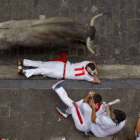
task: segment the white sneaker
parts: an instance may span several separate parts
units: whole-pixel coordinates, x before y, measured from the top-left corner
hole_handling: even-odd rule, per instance
[[[56,109],[61,116],[65,118],[68,118],[69,114],[67,114],[66,109],[56,108]]]
[[[61,80],[59,81],[52,86],[52,89],[55,90],[61,87],[61,83],[65,80]]]

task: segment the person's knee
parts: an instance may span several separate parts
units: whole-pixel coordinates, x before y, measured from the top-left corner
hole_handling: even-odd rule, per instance
[[[38,73],[40,73],[42,75],[47,75],[47,69],[43,68],[38,68]]]

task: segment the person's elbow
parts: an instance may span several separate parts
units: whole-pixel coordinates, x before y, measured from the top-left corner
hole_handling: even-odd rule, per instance
[[[92,123],[96,123],[95,119],[97,118],[93,118],[92,121]]]
[[[99,79],[97,80],[93,80],[93,83],[96,84],[100,84],[101,83]]]

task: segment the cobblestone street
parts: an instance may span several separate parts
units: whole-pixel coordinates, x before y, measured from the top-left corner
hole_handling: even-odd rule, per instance
[[[110,12],[107,15],[101,18],[97,21],[95,26],[97,31],[95,39],[95,45],[96,55],[93,55],[88,52],[84,45],[78,45],[80,44],[75,45],[57,46],[54,44],[40,48],[27,48],[21,47],[23,48],[18,47],[13,49],[0,52],[1,60],[0,58],[0,63],[10,63],[20,57],[24,58],[25,57],[35,59],[49,60],[55,57],[59,54],[61,50],[65,50],[68,56],[68,59],[72,61],[79,61],[87,59],[94,59],[99,64],[140,64],[140,59],[139,55],[140,51],[140,0],[118,0],[114,1],[108,0],[59,0],[56,1],[54,0],[48,1],[50,0],[23,0],[25,1],[17,0],[0,0],[0,22],[12,20],[37,19],[39,19],[39,15],[45,15],[47,18],[57,16],[70,17],[81,21],[88,25],[92,16],[98,13]],[[7,57],[7,54],[11,58],[10,61]]]

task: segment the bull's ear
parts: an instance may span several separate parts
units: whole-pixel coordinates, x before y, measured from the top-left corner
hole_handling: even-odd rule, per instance
[[[93,54],[95,54],[94,50],[92,49],[94,45],[93,43],[93,39],[92,41],[90,37],[87,37],[86,44],[87,49]]]

